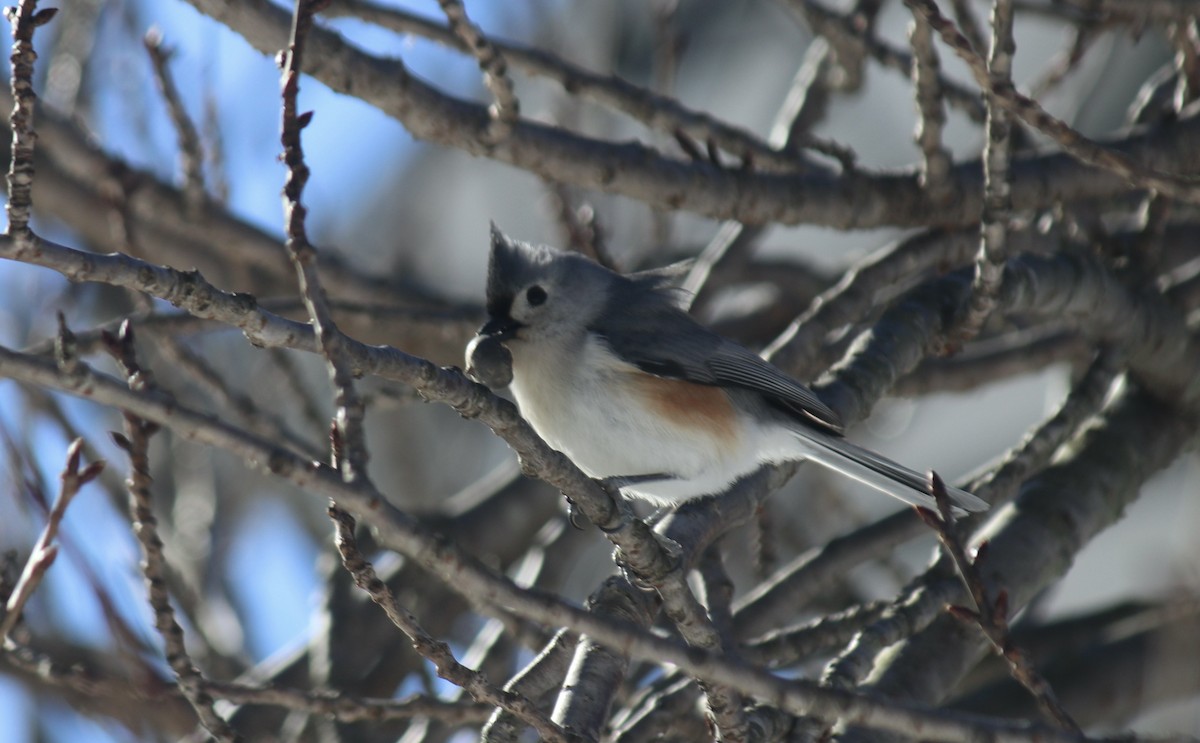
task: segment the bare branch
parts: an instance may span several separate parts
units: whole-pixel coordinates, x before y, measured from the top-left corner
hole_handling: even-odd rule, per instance
[[[704,598],[718,644],[714,649],[736,658],[736,644],[733,637],[731,606],[734,587],[723,565],[719,550],[715,547],[710,547],[704,552],[698,568],[704,587]],[[750,741],[750,732],[743,708],[745,703],[741,695],[734,690],[718,685],[701,682],[700,686],[704,692],[708,711],[717,730],[719,741]]]
[[[149,601],[154,614],[154,624],[164,642],[167,661],[175,673],[180,690],[195,710],[203,726],[214,738],[223,743],[232,743],[242,739],[215,710],[213,698],[204,689],[204,677],[193,664],[187,651],[182,627],[177,623],[166,585],[167,566],[153,510],[149,453],[150,438],[160,426],[126,410],[125,417],[126,435],[114,434],[114,441],[129,455],[131,470],[128,485],[133,528],[142,550],[142,569]],[[135,393],[154,389],[153,378],[139,366],[134,353],[132,329],[126,324],[116,337],[112,337],[110,351],[126,375],[131,391]]]
[[[983,631],[997,652],[1008,664],[1012,674],[1034,697],[1046,716],[1065,730],[1081,733],[1079,726],[1061,704],[1046,680],[1033,666],[1028,657],[1011,639],[1007,617],[1008,611],[1007,593],[1002,590],[993,597],[984,583],[978,565],[986,557],[987,541],[975,548],[974,558],[970,557],[959,533],[944,483],[936,474],[931,473],[932,491],[937,500],[939,515],[925,509],[919,509],[923,519],[938,535],[943,547],[952,560],[969,591],[976,608],[972,611],[961,607],[951,607],[954,614],[961,619],[973,622]]]
[[[355,388],[353,371],[348,361],[345,337],[337,327],[317,271],[317,252],[308,240],[305,224],[306,209],[300,201],[309,175],[301,143],[301,131],[311,121],[312,112],[297,114],[297,100],[304,47],[313,22],[313,15],[328,0],[297,0],[288,49],[281,55],[282,79],[282,129],[283,159],[288,169],[283,193],[288,253],[295,267],[301,291],[321,353],[325,357],[335,393],[335,424],[336,431],[335,462],[349,483],[367,477],[368,455],[363,427],[365,407]]]
[[[493,103],[487,108],[492,121],[490,135],[495,142],[505,139],[511,132],[512,127],[520,115],[519,102],[515,94],[513,82],[507,71],[507,64],[503,54],[468,17],[463,0],[438,0],[451,29],[463,47],[476,58],[483,73],[485,84],[493,96]]]
[[[785,666],[807,661],[816,655],[844,645],[854,638],[864,627],[879,619],[889,605],[884,601],[857,605],[842,611],[822,615],[812,620],[771,631],[757,638],[749,640],[741,649],[746,658],[772,667]]]
[[[1000,106],[994,95],[989,94],[984,97],[988,113],[985,125],[984,170],[984,205],[980,230],[980,246],[975,262],[975,273],[970,300],[958,327],[953,332],[949,341],[952,346],[959,346],[978,335],[987,319],[995,310],[1003,272],[1004,248],[1008,238],[1012,207],[1011,188],[1009,172],[1012,147],[1012,124],[1010,115]],[[1013,10],[1011,0],[994,0],[992,19],[993,35],[987,68],[990,90],[1013,89],[1012,70],[1015,43],[1013,37]]]
[[[342,722],[405,720],[415,717],[427,717],[453,724],[477,723],[486,720],[491,708],[480,704],[444,701],[419,694],[397,699],[364,698],[332,690],[303,690],[272,684],[252,684],[201,679],[201,690],[212,697],[240,705],[272,706],[333,718]],[[0,663],[5,663],[48,684],[69,689],[92,698],[129,700],[137,705],[143,715],[146,705],[163,706],[176,701],[186,705],[179,687],[166,681],[150,683],[122,680],[83,668],[79,663],[64,664],[27,646],[12,645],[0,657]],[[196,724],[194,716],[188,726]]]
[[[861,45],[864,52],[885,68],[895,70],[911,80],[915,74],[914,67],[916,62],[912,55],[877,38],[872,31],[870,24],[861,24],[855,13],[839,13],[814,0],[789,0],[789,4],[795,7],[816,32],[827,38],[836,39],[842,42],[836,45],[843,49],[850,43]],[[985,111],[976,93],[950,80],[944,78],[939,81],[947,103],[956,107],[974,121],[983,122]]]
[[[104,460],[97,460],[82,470],[79,469],[83,440],[77,438],[69,445],[66,464],[60,476],[61,484],[60,491],[48,516],[46,525],[34,545],[23,569],[4,606],[4,615],[0,622],[0,647],[9,648],[9,635],[20,619],[23,608],[56,558],[58,550],[55,540],[67,508],[82,486],[99,476],[105,465]]]
[[[1084,163],[1108,170],[1143,188],[1153,189],[1178,199],[1195,203],[1200,202],[1200,188],[1193,177],[1165,172],[1131,158],[1113,149],[1104,147],[1084,136],[1047,112],[1035,101],[1017,92],[1010,82],[1005,83],[993,81],[990,77],[987,64],[975,51],[951,21],[942,15],[933,0],[905,0],[905,4],[915,12],[921,14],[968,66],[980,87],[1000,105],[1032,127],[1052,138],[1069,154]]]
[[[36,140],[33,119],[37,97],[33,89],[33,68],[37,55],[33,47],[33,36],[36,28],[49,22],[58,9],[37,10],[37,0],[20,0],[19,6],[5,8],[5,14],[12,25],[14,43],[10,59],[12,64],[11,93],[14,104],[10,119],[12,131],[12,156],[7,177],[8,193],[6,208],[9,223],[7,234],[13,238],[16,255],[20,256],[30,249],[31,234],[28,227],[31,214],[34,173],[34,152]]]
[[[927,225],[931,213],[945,225],[974,221],[981,209],[979,163],[964,164],[953,171],[956,203],[938,207],[916,185],[916,174],[881,174],[870,178],[832,179],[827,172],[784,175],[749,173],[720,169],[704,163],[684,163],[637,144],[602,142],[522,118],[506,141],[493,146],[486,137],[490,119],[483,107],[449,97],[410,74],[397,60],[379,60],[344,44],[336,34],[316,27],[311,36],[310,73],[339,91],[355,94],[401,121],[414,136],[522,167],[541,177],[626,195],[656,208],[683,209],[713,217],[755,224],[770,222],[864,228],[882,225]],[[1124,170],[1100,176],[1094,168],[1077,164],[1048,181],[1046,167],[1062,167],[1051,154],[1013,162],[1014,209],[1057,203],[1070,193],[1079,198],[1127,190],[1127,179]],[[221,0],[187,0],[192,5],[243,35],[252,46],[269,53],[277,49],[287,23],[285,13],[266,0],[250,0],[232,5]],[[1139,161],[1139,169],[1171,167],[1184,171],[1195,166],[1200,147],[1179,140],[1190,140],[1193,116],[1155,135],[1152,149],[1140,138],[1126,139],[1123,147],[1104,149],[1122,162]]]
[[[952,163],[952,157],[942,141],[942,134],[946,119],[940,83],[940,64],[933,42],[932,28],[921,17],[916,16],[910,28],[910,41],[915,62],[913,66],[914,82],[919,119],[916,137],[923,154],[921,177],[922,186],[931,191],[931,198],[941,201],[947,198],[947,180]]]
[[[1195,0],[1064,0],[1063,4],[1077,8],[1084,12],[1115,16],[1134,24],[1141,25],[1148,21],[1167,22],[1183,19],[1200,11]]]
[[[504,690],[532,699],[537,699],[560,686],[568,671],[572,656],[572,649],[578,639],[563,628],[557,632],[552,639],[534,659],[505,685]],[[481,741],[488,743],[515,743],[518,737],[519,718],[502,708],[497,708],[481,732]]]
[[[198,213],[206,197],[203,168],[205,155],[197,129],[187,114],[178,90],[170,73],[169,64],[173,51],[165,46],[161,32],[153,27],[144,38],[144,45],[152,64],[155,78],[178,136],[181,164],[184,177],[183,193],[194,215]]]
[[[375,603],[383,608],[391,622],[409,637],[417,651],[437,668],[439,676],[463,688],[476,700],[504,708],[529,724],[537,730],[542,739],[562,743],[573,740],[574,736],[551,721],[527,699],[515,693],[497,688],[482,675],[460,664],[452,655],[447,645],[434,639],[417,621],[415,617],[398,603],[390,590],[376,575],[373,567],[359,552],[354,534],[355,521],[339,508],[331,507],[329,513],[337,528],[337,544],[344,568],[350,572],[359,588],[367,592]]]
[[[683,106],[678,100],[636,85],[615,75],[604,75],[592,72],[547,52],[491,38],[490,43],[506,60],[528,73],[549,78],[560,84],[568,93],[591,99],[620,111],[649,127],[665,133],[681,132],[698,141],[714,141],[724,150],[739,155],[749,152],[764,168],[785,171],[810,166],[803,157],[771,146],[752,133]],[[323,12],[328,17],[353,16],[400,33],[419,35],[444,45],[471,51],[453,30],[397,8],[390,8],[362,0],[341,0]]]
[[[379,493],[343,482],[331,469],[300,461],[265,442],[213,419],[152,395],[130,391],[111,379],[90,371],[73,381],[63,380],[55,368],[42,361],[0,348],[0,374],[110,404],[177,430],[181,435],[229,450],[312,493],[339,500],[347,510],[371,524],[383,546],[404,552],[455,589],[486,607],[500,607],[544,624],[569,627],[635,657],[674,664],[694,676],[728,684],[749,695],[771,699],[787,711],[920,736],[931,740],[958,741],[984,730],[1000,743],[1029,743],[1036,738],[1045,743],[1074,743],[1075,739],[1048,728],[974,718],[884,701],[872,696],[826,689],[802,680],[785,680],[695,648],[689,648],[618,622],[604,619],[542,594],[523,591],[505,579],[492,573],[452,544],[423,531],[407,515],[391,506]]]
[[[980,566],[988,591],[1007,590],[1009,611],[1016,611],[1043,587],[1067,571],[1071,555],[1119,517],[1125,507],[1137,497],[1145,480],[1172,460],[1195,434],[1193,422],[1175,415],[1127,383],[1099,418],[1081,432],[1053,465],[1024,484],[1015,508],[999,509],[986,529],[990,556]],[[969,631],[957,620],[946,615],[887,654],[874,670],[871,688],[879,693],[900,694],[909,699],[936,700],[973,665],[984,650],[979,633]]]

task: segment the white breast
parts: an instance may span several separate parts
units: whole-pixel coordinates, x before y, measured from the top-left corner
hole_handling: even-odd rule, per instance
[[[576,354],[530,354],[522,343],[512,343],[514,377],[511,388],[523,415],[550,445],[566,454],[591,477],[631,476],[663,473],[673,475],[676,479],[630,487],[625,492],[663,505],[715,492],[756,467],[760,460],[756,444],[746,432],[757,428],[738,415],[725,427],[679,424],[648,405],[646,377],[631,365],[618,359],[603,342],[591,337]]]

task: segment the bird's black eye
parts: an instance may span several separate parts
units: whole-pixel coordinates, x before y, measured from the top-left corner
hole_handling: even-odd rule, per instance
[[[526,293],[526,297],[529,304],[536,307],[543,304],[546,300],[548,296],[546,291],[540,285],[534,285],[529,288]]]

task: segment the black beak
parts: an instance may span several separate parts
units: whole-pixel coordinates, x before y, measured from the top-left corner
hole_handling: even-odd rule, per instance
[[[494,337],[498,340],[505,340],[514,337],[516,333],[522,325],[518,322],[506,316],[500,317],[493,316],[477,331],[477,335]]]

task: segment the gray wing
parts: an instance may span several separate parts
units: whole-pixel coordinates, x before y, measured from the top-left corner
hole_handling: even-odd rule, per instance
[[[601,320],[589,329],[605,338],[612,349],[620,358],[651,374],[711,385],[733,386],[757,392],[774,405],[795,416],[802,416],[833,433],[842,433],[843,425],[839,416],[806,387],[746,348],[711,331],[671,304],[668,298],[635,291],[624,297],[616,295]]]
[[[735,385],[759,392],[783,405],[791,411],[805,414],[832,431],[840,434],[844,430],[841,418],[808,388],[744,347],[723,339],[723,344],[707,363],[718,383]]]

